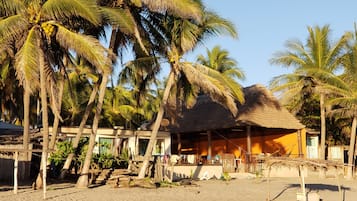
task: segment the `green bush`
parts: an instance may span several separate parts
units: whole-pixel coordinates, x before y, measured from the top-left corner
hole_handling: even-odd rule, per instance
[[[74,149],[73,150],[72,144],[68,141],[57,142],[57,148],[55,152],[51,153],[50,157],[49,158],[50,162],[57,166],[63,165],[69,153],[72,153]]]

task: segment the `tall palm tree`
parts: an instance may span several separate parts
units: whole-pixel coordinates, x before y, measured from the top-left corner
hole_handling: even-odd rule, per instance
[[[102,17],[102,24],[106,25],[111,27],[112,31],[111,39],[109,47],[115,53],[121,55],[121,53],[117,50],[126,46],[127,40],[135,38],[142,50],[146,51],[146,50],[140,38],[140,34],[136,23],[130,9],[128,9],[128,5],[137,4],[138,8],[142,6],[139,1],[110,1],[112,2],[104,1],[98,1],[99,7],[100,12]],[[101,102],[105,98],[98,100],[96,113],[95,118],[93,122],[92,129],[92,133],[89,148],[87,154],[86,160],[82,169],[82,171],[88,171],[90,163],[92,153],[91,152],[94,148],[94,141],[96,130],[98,126],[99,120],[100,111],[103,103]],[[97,87],[94,87],[91,96],[90,100],[88,103],[85,114],[82,119],[79,130],[74,141],[73,146],[75,147],[77,146],[82,132],[85,125],[90,112],[90,110],[93,105],[95,94],[98,89]],[[86,186],[88,183],[88,177],[85,172],[77,182],[77,186],[82,187]],[[63,178],[68,169],[72,159],[74,155],[70,154],[67,159],[61,175]],[[105,87],[100,87],[99,94],[100,97],[104,97],[105,91]],[[108,75],[102,75],[100,80],[106,82],[110,72],[106,72]],[[101,32],[94,32],[94,34],[101,34]],[[104,83],[100,84],[104,86]]]
[[[77,26],[76,20],[98,26],[100,22],[100,17],[94,0],[84,1],[80,0],[66,1],[47,0],[47,1],[33,0],[27,1],[3,1],[0,7],[2,13],[6,13],[5,17],[1,18],[0,23],[0,46],[7,46],[14,43],[17,50],[15,58],[15,65],[18,78],[25,86],[35,87],[41,91],[41,96],[43,132],[43,169],[46,170],[46,164],[48,148],[48,140],[47,96],[56,94],[52,92],[54,82],[49,83],[45,80],[55,80],[53,66],[59,65],[54,58],[58,58],[56,50],[60,47],[68,52],[72,50],[78,55],[86,59],[102,71],[106,71],[111,66],[111,62],[108,58],[108,52],[95,38],[72,31],[71,26]],[[43,171],[43,179],[46,180],[46,171]],[[46,186],[44,186],[44,197],[46,190]],[[52,96],[50,100],[56,100]],[[52,111],[56,114],[58,110]]]
[[[346,45],[347,53],[343,56],[342,63],[344,70],[343,74],[338,76],[331,76],[331,80],[329,85],[325,86],[334,96],[327,102],[335,106],[332,112],[333,115],[337,115],[339,117],[346,118],[352,121],[350,132],[350,139],[348,159],[347,178],[352,180],[353,176],[353,172],[355,151],[356,140],[357,118],[357,84],[356,80],[357,74],[357,29],[355,24],[355,33],[354,31],[352,42]]]
[[[82,118],[80,122],[78,132],[72,143],[75,152],[78,147],[82,134],[88,119],[94,106],[97,95],[99,88],[100,83],[97,76],[87,67],[83,68],[83,67],[75,68],[80,70],[79,76],[75,76],[78,74],[73,71],[73,78],[69,80],[76,80],[73,82],[71,82],[72,87],[68,87],[67,89],[75,88],[80,90],[81,92],[77,93],[77,90],[68,98],[63,104],[69,106],[69,108],[76,108],[78,107],[83,108],[82,104],[86,103],[82,99],[83,97],[77,95],[83,93],[89,87],[83,87],[83,85],[87,85],[87,78],[85,83],[81,82],[77,83],[76,81],[80,78],[84,70],[85,77],[91,77],[93,84],[85,109],[84,113],[82,114]],[[61,172],[60,178],[63,179],[65,178],[70,168],[75,153],[70,153],[67,157]],[[79,85],[79,87],[73,87],[74,83]],[[69,101],[67,104],[67,101],[73,99],[77,101]],[[77,102],[76,104],[72,104],[73,102]],[[84,93],[88,95],[87,92]]]
[[[105,71],[101,76],[99,90],[98,100],[93,121],[88,147],[86,155],[83,166],[82,167],[81,175],[78,179],[76,185],[79,188],[88,187],[89,182],[89,178],[88,176],[91,162],[94,148],[95,145],[96,135],[98,127],[102,109],[104,98],[105,93],[110,73],[111,72]]]
[[[152,128],[152,133],[144,157],[143,165],[139,173],[139,178],[143,178],[147,169],[157,135],[164,113],[170,93],[170,91],[178,80],[184,77],[190,84],[190,85],[198,87],[204,92],[211,96],[214,100],[223,104],[226,106],[235,114],[237,109],[230,90],[221,82],[222,78],[219,73],[215,73],[207,68],[187,62],[183,62],[182,58],[184,54],[194,49],[198,43],[203,41],[206,37],[224,32],[228,32],[231,36],[235,37],[236,33],[234,28],[231,23],[210,12],[203,10],[203,4],[202,6],[202,18],[198,21],[187,19],[181,19],[168,15],[164,15],[160,29],[160,33],[164,33],[164,41],[160,43],[160,47],[164,47],[161,53],[167,60],[170,67],[170,71],[165,88],[158,113]],[[191,91],[191,97],[198,96],[198,90],[194,91]],[[243,97],[241,95],[240,100],[242,101]]]
[[[330,73],[334,73],[338,68],[342,49],[344,45],[348,40],[348,36],[344,35],[336,42],[332,44],[330,36],[331,31],[328,25],[321,27],[317,26],[313,27],[308,27],[309,36],[308,37],[305,45],[299,41],[288,41],[286,45],[287,50],[285,51],[277,52],[271,60],[271,64],[277,64],[289,67],[294,67],[294,73],[279,76],[274,79],[271,84],[272,90],[282,92],[286,100],[293,100],[297,97],[302,97],[304,90],[316,90],[313,92],[318,94],[320,98],[320,118],[321,126],[320,124],[321,134],[320,159],[325,159],[326,124],[326,110],[325,99],[326,93],[323,91],[318,91],[316,87],[320,85],[324,82],[324,79],[316,74],[312,74],[313,71],[318,70]]]

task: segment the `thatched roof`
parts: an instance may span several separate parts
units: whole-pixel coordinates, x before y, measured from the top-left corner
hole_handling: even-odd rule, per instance
[[[281,106],[279,102],[271,93],[271,92],[261,85],[254,85],[243,89],[245,97],[245,104],[237,104],[238,108],[238,112],[235,117],[225,108],[221,105],[212,101],[208,96],[202,96],[198,97],[196,105],[191,109],[182,108],[182,114],[177,117],[175,123],[168,127],[171,132],[177,132],[181,133],[188,132],[197,132],[202,131],[237,127],[247,125],[269,128],[296,129],[301,129],[305,127],[289,112],[285,108]]]

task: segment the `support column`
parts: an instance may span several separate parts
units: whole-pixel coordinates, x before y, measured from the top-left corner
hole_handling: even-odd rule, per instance
[[[302,146],[302,142],[301,129],[297,130],[298,145],[298,153],[300,158],[304,157],[303,156]]]
[[[181,156],[181,150],[182,146],[181,141],[181,134],[179,133],[177,133],[177,139],[178,143],[177,147],[178,155]]]
[[[17,151],[15,151],[14,156],[14,194],[17,194],[18,190],[18,160],[19,152]]]
[[[246,133],[247,135],[247,147],[246,160],[247,158],[246,162],[248,166],[248,171],[250,171],[251,157],[251,150],[252,152],[251,147],[251,126],[249,125],[248,124]]]
[[[208,152],[207,157],[208,162],[212,160],[212,144],[211,140],[212,142],[211,138],[212,136],[211,131],[207,131],[208,141],[208,147],[207,154]]]

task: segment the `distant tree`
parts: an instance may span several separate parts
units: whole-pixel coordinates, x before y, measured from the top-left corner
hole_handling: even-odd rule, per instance
[[[343,56],[342,63],[344,70],[343,74],[336,76],[331,76],[329,79],[329,85],[325,86],[334,96],[327,101],[336,107],[332,110],[332,114],[338,118],[344,119],[348,119],[352,123],[350,129],[350,141],[349,146],[348,159],[347,178],[352,180],[353,176],[353,172],[355,151],[356,140],[357,118],[357,80],[356,82],[357,74],[357,29],[355,24],[355,31],[352,35],[353,37],[350,43],[347,44],[347,53]]]
[[[331,31],[328,25],[321,27],[308,27],[309,36],[308,37],[305,45],[299,41],[288,41],[286,45],[288,50],[283,52],[278,52],[271,60],[271,64],[279,64],[288,67],[292,66],[295,68],[293,73],[279,76],[273,79],[271,83],[271,87],[274,91],[278,91],[282,93],[282,96],[285,101],[292,101],[295,106],[301,106],[304,101],[304,96],[308,93],[319,94],[320,110],[320,119],[321,139],[320,158],[325,159],[326,126],[326,102],[325,104],[326,95],[325,91],[318,87],[325,83],[324,75],[335,73],[340,65],[341,52],[348,39],[347,35],[342,36],[336,43],[331,43],[330,34]],[[317,72],[325,72],[323,73],[315,73]]]
[[[238,66],[238,65],[237,61],[230,57],[229,58],[229,53],[228,51],[223,49],[222,50],[220,46],[216,46],[211,50],[207,49],[206,54],[206,56],[202,55],[198,55],[197,62],[202,64],[219,72],[223,74],[224,76],[229,77],[233,79],[238,79],[242,80],[246,78],[243,72]]]

